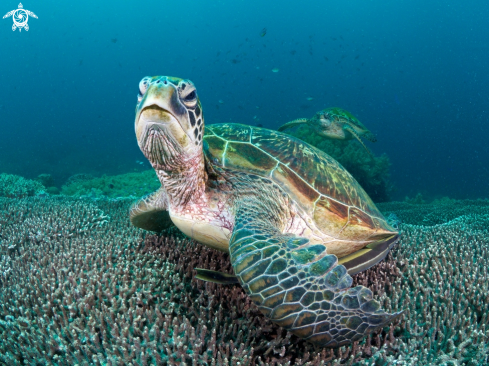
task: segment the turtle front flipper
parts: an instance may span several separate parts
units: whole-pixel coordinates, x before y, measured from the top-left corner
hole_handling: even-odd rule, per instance
[[[371,152],[363,142],[359,136],[353,128],[348,125],[346,125],[345,129],[349,131],[357,140],[365,149],[369,154],[373,159],[373,155]]]
[[[287,129],[292,128],[298,125],[303,124],[308,122],[308,119],[306,118],[300,118],[286,123],[278,128],[278,131],[283,131]]]
[[[343,265],[339,265],[337,257],[326,253],[326,247],[322,245],[313,245],[305,238],[282,233],[279,228],[282,221],[280,213],[273,214],[274,210],[263,211],[264,197],[248,197],[245,202],[236,201],[235,225],[231,236],[229,248],[231,261],[235,273],[244,289],[259,308],[262,313],[276,323],[296,335],[322,347],[338,347],[360,339],[364,336],[396,319],[401,313],[389,314],[380,310],[380,304],[372,298],[372,291],[362,286],[351,288],[352,279]]]
[[[142,198],[131,206],[129,214],[131,223],[135,226],[145,230],[159,232],[173,225],[168,210],[168,201],[166,193],[163,187],[157,191]]]

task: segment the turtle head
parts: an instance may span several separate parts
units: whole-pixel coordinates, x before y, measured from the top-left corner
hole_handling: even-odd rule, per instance
[[[202,143],[204,123],[201,105],[194,84],[189,80],[163,76],[155,76],[153,77],[144,77],[139,84],[139,91],[136,109],[135,128],[138,145],[144,154],[152,164],[156,168],[168,171],[178,169],[180,164],[185,162],[202,153]]]
[[[327,109],[317,112],[314,117],[309,120],[308,123],[315,131],[318,134],[322,136],[334,139],[345,139],[346,137],[345,132],[342,125],[329,113]]]

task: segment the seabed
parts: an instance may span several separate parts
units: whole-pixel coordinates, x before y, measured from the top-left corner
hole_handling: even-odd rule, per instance
[[[132,227],[128,219],[128,208],[134,199],[74,197],[41,194],[23,198],[0,198],[0,364],[15,365],[483,365],[489,364],[488,328],[489,300],[489,200],[440,200],[430,203],[391,202],[377,205],[385,215],[395,219],[401,233],[401,241],[384,262],[355,277],[355,281],[370,288],[385,310],[390,312],[405,310],[405,315],[397,322],[349,346],[338,349],[318,349],[288,333],[263,317],[238,285],[222,286],[197,280],[193,268],[200,267],[232,273],[226,254],[214,251],[186,238],[174,228],[157,236]]]

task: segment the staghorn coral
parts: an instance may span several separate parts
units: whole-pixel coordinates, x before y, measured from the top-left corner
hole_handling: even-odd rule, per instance
[[[33,180],[37,181],[47,188],[55,186],[54,179],[51,174],[40,174]]]
[[[335,140],[323,137],[314,132],[308,125],[302,125],[290,134],[303,140],[325,152],[339,162],[355,178],[368,194],[375,202],[385,202],[390,200],[390,194],[394,187],[390,181],[390,161],[387,155],[384,155],[372,157],[357,141],[351,140]]]
[[[0,173],[0,197],[21,198],[29,196],[33,196],[41,193],[46,189],[41,183],[37,181],[24,178],[20,176],[4,173]]]
[[[402,241],[393,256],[401,268],[402,276],[394,283],[391,296],[384,298],[384,305],[388,310],[406,309],[406,318],[397,337],[397,347],[402,357],[388,357],[389,363],[397,359],[397,365],[485,365],[489,363],[488,329],[489,301],[489,288],[487,264],[489,257],[489,213],[486,207],[485,214],[471,214],[470,212],[446,223],[432,226],[401,225]]]
[[[42,174],[38,175],[38,177],[33,179],[41,183],[45,188],[46,193],[53,194],[55,195],[60,193],[60,192],[59,188],[55,186],[54,178],[49,174]]]
[[[61,190],[62,194],[78,198],[79,197],[103,198],[104,197],[114,198],[123,197],[129,197],[136,198],[146,194],[151,193],[158,189],[161,185],[156,176],[154,170],[148,170],[143,172],[122,174],[113,176],[104,176],[96,178],[89,175],[82,174],[78,174],[69,178]]]
[[[130,226],[127,217],[128,201],[78,200],[61,198],[28,198],[21,200],[0,199],[0,251],[8,259],[0,263],[11,268],[0,284],[0,346],[0,363],[11,365],[182,365],[308,365],[482,365],[488,362],[488,276],[485,264],[489,259],[489,211],[483,204],[475,213],[473,204],[460,209],[458,217],[441,225],[427,226],[401,224],[402,241],[386,261],[355,277],[355,282],[370,287],[388,311],[407,310],[403,321],[348,347],[319,350],[274,325],[262,316],[239,286],[222,286],[195,280],[193,268],[198,267],[232,272],[227,255],[204,247],[177,234],[174,229],[164,236],[148,235]]]
[[[398,217],[400,221],[408,224],[430,226],[447,223],[458,217],[469,214],[485,214],[489,212],[489,200],[455,200],[444,198],[445,199],[436,200],[429,204],[425,203],[397,202],[382,203],[377,205],[381,211],[387,214],[393,213]]]

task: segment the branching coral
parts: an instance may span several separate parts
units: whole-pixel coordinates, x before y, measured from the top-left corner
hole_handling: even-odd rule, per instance
[[[433,202],[429,204],[425,203],[397,202],[382,203],[377,205],[385,214],[394,213],[403,223],[415,225],[430,226],[447,223],[456,218],[469,214],[476,214],[481,215],[489,213],[489,200],[455,200],[444,198]]]
[[[403,224],[402,229],[402,240],[394,257],[401,267],[402,275],[393,287],[392,296],[384,298],[385,306],[390,311],[401,308],[406,309],[407,315],[398,338],[398,348],[402,356],[403,364],[436,365],[483,365],[488,363],[489,348],[488,344],[489,334],[488,322],[489,308],[489,278],[487,266],[489,259],[489,214],[467,214],[444,224],[426,227]]]
[[[33,196],[40,193],[46,189],[41,183],[37,181],[24,178],[20,176],[4,173],[0,173],[0,197],[21,198],[29,196]]]
[[[429,226],[401,224],[402,241],[386,261],[355,277],[355,282],[370,287],[387,311],[406,310],[404,319],[348,347],[319,350],[289,334],[263,317],[238,285],[222,286],[195,280],[193,268],[198,267],[232,272],[227,256],[174,234],[161,236],[147,235],[129,224],[127,216],[128,201],[80,200],[61,198],[0,199],[0,251],[7,260],[0,262],[10,270],[0,281],[0,364],[15,365],[182,365],[301,365],[483,365],[488,363],[488,342],[489,282],[486,264],[489,259],[489,209],[482,207],[475,212],[472,204],[461,210],[458,217],[439,225]]]
[[[160,183],[157,178],[154,169],[137,173],[130,173],[112,176],[104,176],[96,178],[89,175],[79,174],[69,178],[65,185],[62,188],[61,193],[68,196],[77,197],[87,196],[93,198],[110,197],[108,198],[127,197],[136,198],[155,191],[160,187]]]

